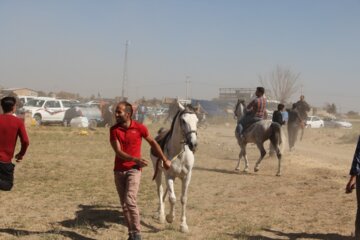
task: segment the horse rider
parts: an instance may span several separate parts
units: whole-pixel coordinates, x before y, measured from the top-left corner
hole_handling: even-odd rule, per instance
[[[301,99],[294,104],[296,104],[296,108],[300,115],[300,118],[304,121],[306,121],[307,117],[307,112],[311,111],[310,110],[310,107],[308,103],[305,100],[305,99],[304,95],[301,95],[300,98]]]
[[[199,120],[199,122],[204,123],[206,121],[206,117],[207,113],[204,109],[198,101],[194,108],[195,110],[195,112]]]
[[[241,136],[239,137],[244,138],[242,134],[245,129],[254,123],[264,119],[266,119],[267,115],[266,108],[266,98],[264,97],[265,89],[262,87],[257,87],[255,92],[256,98],[250,102],[247,106],[245,110],[246,111],[244,116],[238,121],[237,128],[237,133]]]

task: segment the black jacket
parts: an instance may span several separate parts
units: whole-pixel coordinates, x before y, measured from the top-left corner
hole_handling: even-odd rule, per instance
[[[273,112],[273,114],[272,121],[275,122],[279,123],[280,125],[284,125],[285,123],[283,120],[281,111],[277,110]]]

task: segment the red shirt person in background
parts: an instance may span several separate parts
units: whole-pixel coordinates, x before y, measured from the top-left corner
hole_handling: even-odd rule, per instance
[[[157,142],[151,137],[146,127],[142,124],[132,119],[133,110],[132,105],[127,102],[121,102],[117,104],[114,114],[117,122],[110,130],[110,142],[115,154],[114,178],[116,187],[118,192],[124,216],[129,232],[129,240],[141,240],[141,230],[139,210],[137,204],[137,194],[139,189],[141,176],[141,168],[148,166],[148,160],[141,157],[141,149],[142,137],[146,140],[155,151],[163,163],[164,168],[167,169],[171,166],[171,161],[166,158]]]
[[[13,188],[14,171],[15,165],[11,162],[14,155],[17,137],[20,137],[21,145],[20,152],[15,155],[16,162],[21,162],[29,144],[28,138],[23,121],[16,117],[14,114],[16,110],[16,99],[13,97],[5,97],[1,99],[1,106],[4,113],[0,115],[0,190],[9,191]]]

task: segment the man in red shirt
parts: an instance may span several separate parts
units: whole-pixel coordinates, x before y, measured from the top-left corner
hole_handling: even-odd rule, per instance
[[[21,162],[29,144],[28,136],[27,135],[24,124],[21,120],[14,115],[16,108],[16,99],[13,97],[5,97],[1,99],[1,106],[4,113],[0,115],[0,190],[9,191],[13,188],[14,171],[15,165],[11,162],[14,155],[17,138],[19,135],[21,143],[21,147],[20,152],[15,155],[16,162]]]
[[[114,171],[115,183],[122,207],[125,220],[128,227],[129,235],[129,240],[141,240],[141,234],[140,216],[136,201],[140,183],[141,175],[141,169],[148,165],[148,160],[141,157],[141,149],[142,137],[146,140],[155,151],[162,161],[165,169],[168,169],[172,162],[166,158],[157,142],[151,137],[146,127],[140,123],[132,120],[133,108],[128,102],[119,102],[115,110],[115,116],[117,123],[110,130],[110,142],[115,154],[115,162]]]

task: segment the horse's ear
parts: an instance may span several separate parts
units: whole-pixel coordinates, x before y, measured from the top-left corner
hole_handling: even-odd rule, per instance
[[[178,101],[178,106],[181,111],[185,109],[185,107],[179,102]]]

